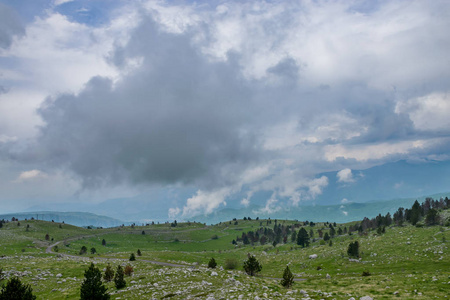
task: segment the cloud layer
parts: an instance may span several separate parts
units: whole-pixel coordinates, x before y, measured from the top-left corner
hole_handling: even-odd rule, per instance
[[[450,71],[448,57],[450,43],[448,14],[450,6],[446,1],[393,1],[377,4],[362,1],[310,2],[225,2],[218,5],[184,4],[144,1],[108,11],[109,23],[102,24],[77,21],[76,15],[67,15],[51,10],[27,25],[24,36],[13,41],[12,34],[20,33],[20,27],[12,21],[0,27],[8,29],[8,34],[0,37],[3,54],[12,63],[0,65],[8,80],[9,87],[0,96],[4,106],[13,108],[17,116],[32,115],[39,106],[33,120],[17,129],[13,126],[17,118],[0,120],[0,145],[4,157],[19,164],[34,164],[31,169],[62,172],[78,180],[84,189],[98,189],[110,186],[192,186],[198,191],[170,211],[171,217],[214,211],[236,193],[247,193],[241,205],[250,206],[253,194],[263,191],[272,192],[265,209],[273,210],[284,198],[290,206],[315,198],[334,179],[316,176],[320,172],[339,170],[337,181],[348,184],[354,180],[351,170],[402,159],[442,159],[449,150],[448,120]],[[34,94],[26,108],[13,106],[13,99],[23,99]],[[49,78],[41,79],[50,67]],[[33,66],[31,73],[24,71],[27,66]],[[43,36],[48,40],[45,44],[39,42]],[[63,68],[52,68],[60,62]],[[62,6],[68,1],[55,1]]]

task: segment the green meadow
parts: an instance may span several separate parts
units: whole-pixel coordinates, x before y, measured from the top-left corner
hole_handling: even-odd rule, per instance
[[[329,232],[329,224],[317,223],[313,226],[294,221],[278,220],[277,224],[285,226],[298,224],[297,231],[302,227],[314,233],[310,245],[304,248],[289,239],[276,245],[269,243],[262,245],[258,242],[245,245],[240,241],[235,245],[231,243],[247,231],[255,231],[261,227],[274,228],[274,220],[245,220],[241,219],[209,226],[199,223],[180,223],[175,227],[165,224],[97,229],[80,228],[67,224],[33,220],[4,223],[0,231],[0,267],[2,271],[3,283],[12,276],[18,276],[22,282],[30,284],[37,299],[79,299],[80,286],[84,278],[84,272],[92,261],[102,271],[109,263],[115,271],[118,264],[123,266],[130,264],[134,270],[132,276],[126,276],[127,287],[118,291],[112,282],[105,283],[112,299],[317,299],[357,299],[367,295],[375,299],[444,299],[450,296],[450,258],[449,254],[450,228],[445,226],[388,226],[382,234],[373,229],[358,233],[336,235],[331,239],[332,245],[319,238],[319,229],[324,233]],[[242,265],[249,255],[254,255],[262,266],[261,272],[252,278],[243,271]],[[296,280],[291,288],[285,288],[280,285],[280,280],[287,264]],[[348,244],[354,241],[359,241],[360,259],[350,259],[347,254]],[[207,269],[209,258],[214,258],[217,263],[216,269]],[[229,260],[237,261],[236,269],[225,269]],[[356,222],[336,225],[335,229],[348,227]],[[129,261],[130,253],[135,253],[137,261]],[[79,254],[83,246],[87,248],[87,254]],[[447,218],[448,210],[440,213]],[[153,262],[173,264],[164,266]],[[143,256],[137,256],[138,248]],[[315,254],[318,258],[310,259]]]

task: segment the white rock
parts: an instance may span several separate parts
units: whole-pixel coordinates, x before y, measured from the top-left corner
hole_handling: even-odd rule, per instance
[[[211,271],[211,276],[218,276],[218,273],[214,271],[212,273]]]
[[[359,299],[361,300],[373,300],[373,298],[369,296],[364,296]]]
[[[311,254],[313,255],[309,255],[309,259],[315,259],[319,256],[316,254]]]
[[[326,277],[327,279],[331,279],[331,277],[327,272]]]

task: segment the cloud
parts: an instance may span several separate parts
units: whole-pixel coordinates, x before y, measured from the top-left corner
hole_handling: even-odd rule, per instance
[[[30,180],[38,178],[46,178],[47,176],[47,174],[39,170],[33,169],[35,170],[26,171],[22,172],[19,176],[16,181],[19,182],[27,181]]]
[[[258,210],[253,211],[254,214],[263,214],[268,215],[281,210],[281,206],[277,206],[278,201],[275,197],[275,194],[273,194],[271,198],[267,200],[265,206],[262,208]]]
[[[193,216],[197,215],[201,213],[208,214],[212,212],[217,209],[221,205],[226,205],[225,199],[233,192],[228,188],[224,188],[210,192],[206,192],[199,189],[194,196],[186,200],[186,204],[183,208],[183,213],[181,214],[185,217]]]
[[[450,95],[447,93],[433,93],[425,96],[414,98],[398,102],[395,109],[396,113],[409,115],[416,129],[422,131],[429,131],[437,133],[449,133],[450,121],[448,117],[448,113],[450,110]]]
[[[444,2],[423,3],[387,2],[369,8],[348,2],[224,2],[219,5],[181,4],[148,1],[128,4],[106,12],[101,16],[111,18],[106,22],[84,22],[50,9],[26,24],[21,38],[14,38],[18,29],[4,39],[0,69],[7,93],[0,94],[1,157],[18,166],[61,172],[78,181],[85,191],[124,185],[137,189],[144,186],[185,187],[197,191],[182,204],[177,204],[170,213],[187,215],[210,212],[222,206],[235,193],[248,193],[241,205],[248,205],[257,191],[270,191],[278,201],[296,205],[319,196],[328,185],[329,179],[319,173],[340,170],[336,181],[346,183],[356,180],[351,169],[407,158],[445,158],[449,151],[447,111],[450,74],[447,64],[450,38],[447,32],[450,22],[446,14],[449,5]],[[53,1],[57,5],[68,1]]]
[[[347,168],[340,171],[336,174],[338,180],[336,181],[340,182],[349,183],[354,182],[354,178],[351,169],[350,169]]]
[[[344,198],[340,201],[343,205],[344,204],[350,203],[350,201],[348,199]]]
[[[176,219],[177,216],[181,213],[181,209],[178,207],[174,208],[169,208],[168,213],[169,220],[170,219]]]
[[[13,38],[16,36],[22,36],[25,31],[23,25],[20,20],[20,18],[16,11],[13,8],[2,3],[0,3],[0,48],[6,48],[10,47],[13,42]]]

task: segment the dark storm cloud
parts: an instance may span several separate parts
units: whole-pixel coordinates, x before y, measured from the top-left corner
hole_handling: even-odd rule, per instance
[[[22,25],[19,17],[17,13],[10,7],[4,4],[0,3],[0,48],[8,48],[12,43],[14,35],[20,35],[24,34],[24,29]]]
[[[258,142],[252,134],[246,131],[245,125],[251,117],[252,100],[233,63],[209,63],[191,47],[189,35],[178,35],[160,32],[152,21],[148,20],[136,30],[127,46],[116,51],[113,60],[119,66],[126,64],[125,58],[137,57],[142,59],[142,65],[132,75],[124,77],[116,83],[104,78],[92,78],[79,95],[65,95],[49,100],[39,111],[46,124],[42,129],[38,142],[39,155],[59,166],[65,165],[81,177],[86,186],[127,181],[138,183],[158,182],[169,183],[195,183],[201,177],[200,185],[217,184],[226,177],[222,172],[232,173],[258,158]]]

